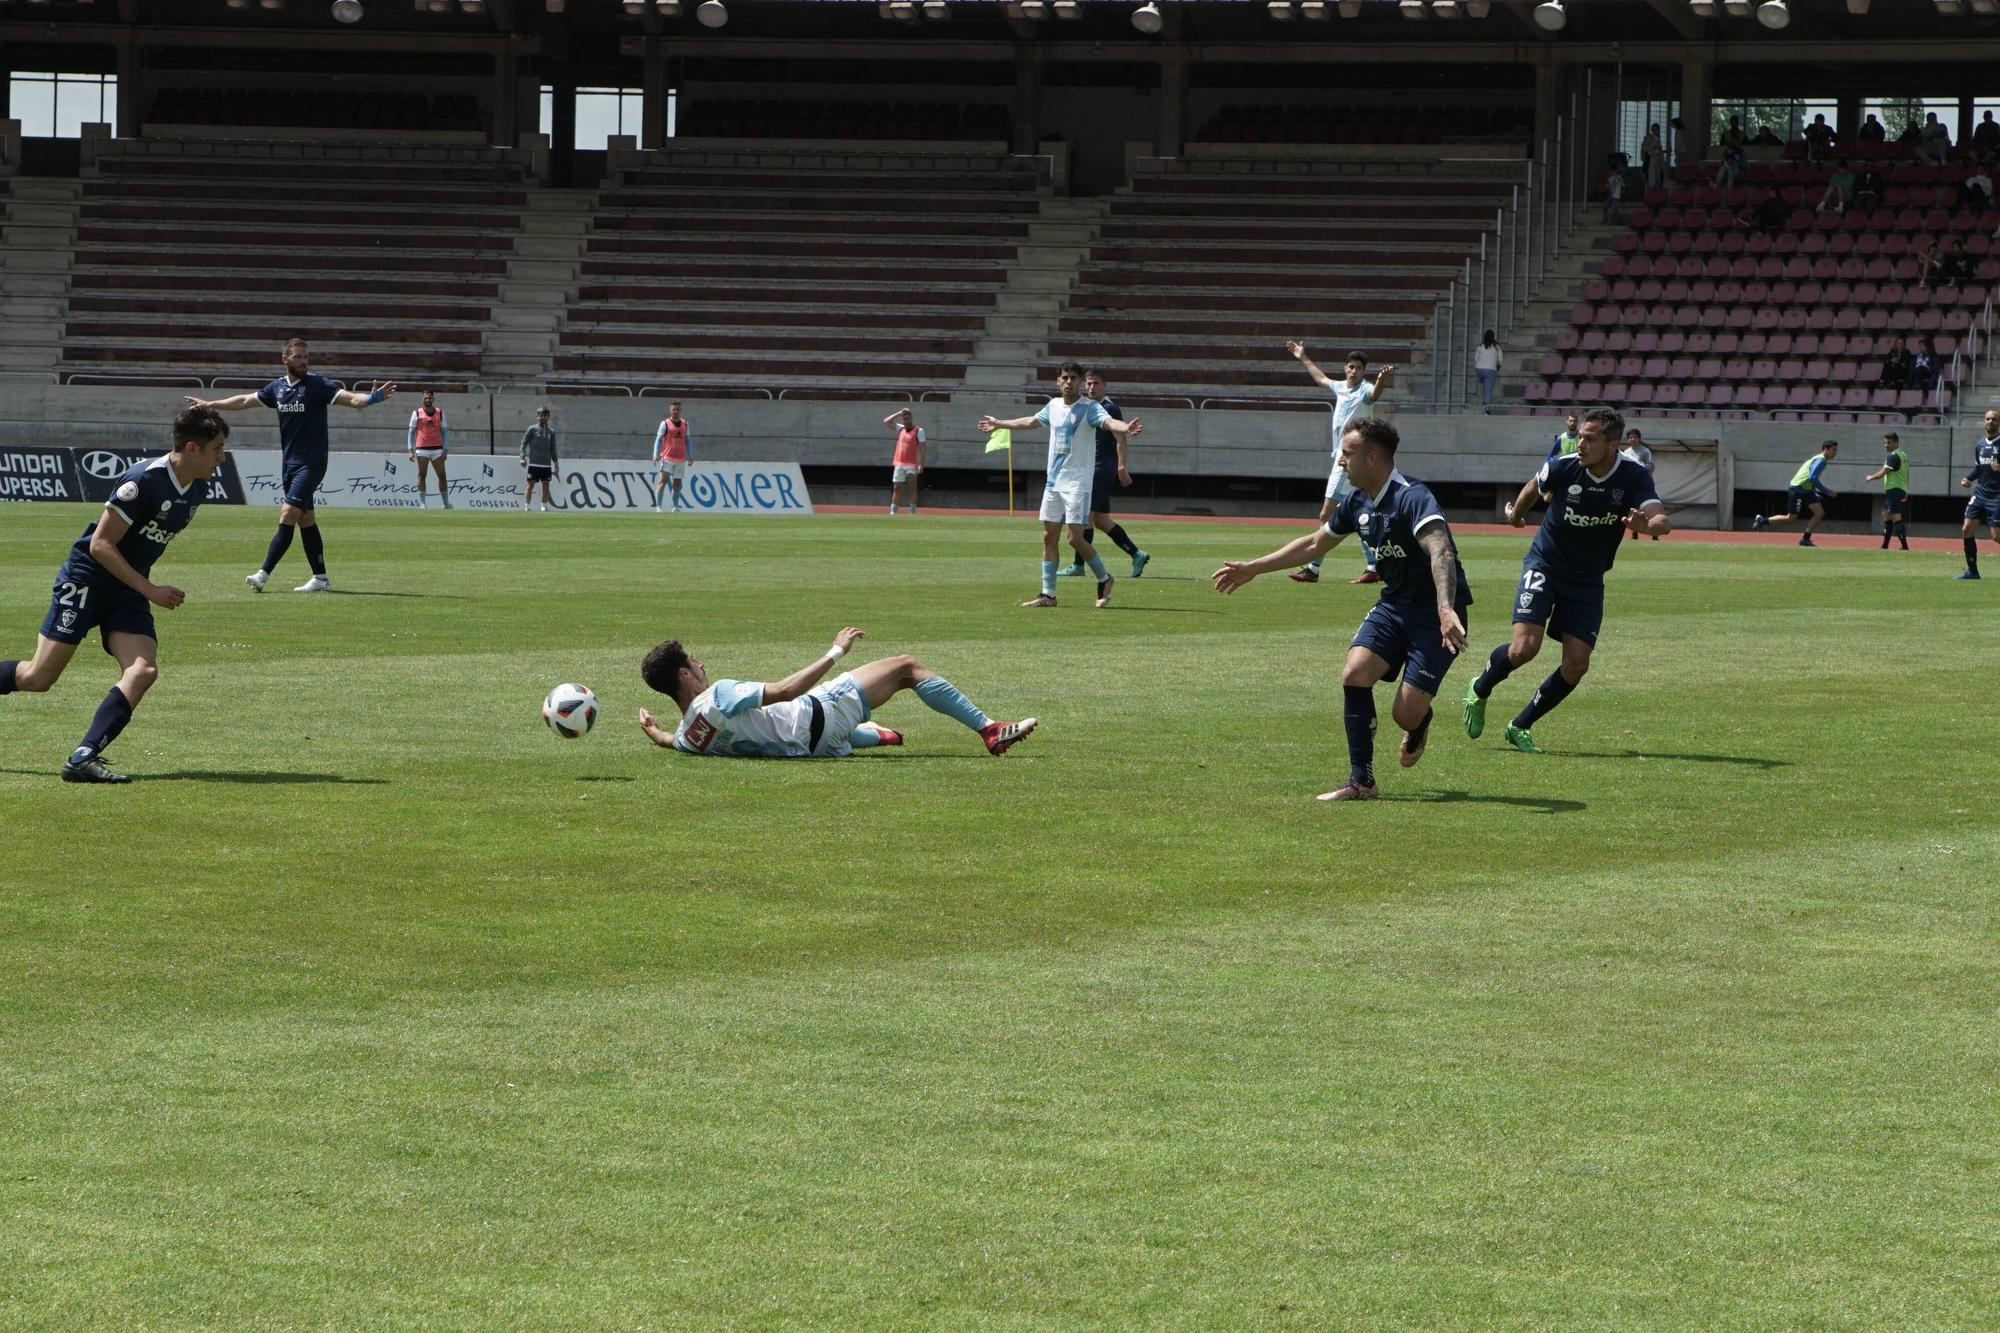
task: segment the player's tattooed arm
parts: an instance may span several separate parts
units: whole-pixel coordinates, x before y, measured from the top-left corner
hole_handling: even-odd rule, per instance
[[[1434,523],[1418,534],[1418,543],[1428,556],[1437,597],[1441,633],[1446,646],[1454,653],[1462,651],[1466,643],[1466,631],[1455,607],[1458,572],[1457,560],[1443,523]]]
[[[1639,534],[1655,537],[1664,536],[1672,532],[1672,524],[1663,504],[1658,501],[1648,501],[1647,505],[1629,510],[1624,526]]]
[[[1329,551],[1339,544],[1343,537],[1332,533],[1323,525],[1270,554],[1251,561],[1227,561],[1210,576],[1217,591],[1227,595],[1264,573],[1300,566]]]

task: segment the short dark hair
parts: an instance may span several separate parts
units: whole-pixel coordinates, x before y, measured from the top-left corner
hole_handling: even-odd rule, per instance
[[[1888,431],[1883,434],[1884,440],[1891,443],[1900,443],[1900,438],[1897,432],[1892,431]]]
[[[1837,440],[1829,439],[1822,442],[1820,448],[1822,452],[1829,448],[1839,448],[1839,443]]]
[[[1062,364],[1059,368],[1059,374],[1073,373],[1081,379],[1089,373],[1083,365],[1073,360]]]
[[[673,696],[680,671],[689,665],[690,658],[678,640],[669,640],[661,643],[647,653],[641,664],[641,675],[647,685],[657,692]]]
[[[1623,438],[1629,439],[1636,436],[1643,439],[1643,435],[1641,429],[1635,426],[1627,428],[1623,433]]]
[[[294,336],[287,339],[283,346],[283,350],[288,352],[293,346],[305,346],[309,345],[306,338],[299,336]]]
[[[1359,434],[1364,445],[1380,449],[1393,457],[1400,443],[1399,432],[1384,419],[1369,417],[1350,423],[1345,434]]]
[[[1622,438],[1626,424],[1621,413],[1608,407],[1598,407],[1590,410],[1583,415],[1581,425],[1598,424],[1609,437]]]
[[[171,446],[176,453],[189,443],[205,446],[220,438],[226,439],[230,432],[230,427],[219,411],[209,406],[187,407],[176,415],[173,422]]]
[[[1367,358],[1361,351],[1350,351],[1345,359],[1345,362],[1354,363],[1358,363],[1365,367],[1367,363]]]

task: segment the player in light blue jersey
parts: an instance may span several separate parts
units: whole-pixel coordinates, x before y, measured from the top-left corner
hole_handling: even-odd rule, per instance
[[[311,373],[307,340],[295,336],[286,342],[280,355],[287,373],[257,391],[208,402],[189,396],[187,405],[227,412],[263,405],[278,412],[282,472],[285,488],[278,529],[269,543],[263,565],[244,579],[254,592],[263,592],[269,577],[289,547],[297,530],[312,573],[308,581],[294,590],[300,592],[330,592],[316,512],[316,493],[329,464],[327,409],[331,404],[360,409],[382,402],[397,392],[394,383],[379,383],[366,392],[340,389],[333,381]]]
[[[907,654],[860,665],[815,689],[827,670],[865,635],[852,626],[840,630],[827,652],[782,680],[770,683],[708,678],[705,664],[672,639],[655,646],[641,664],[641,675],[650,687],[673,698],[683,714],[680,725],[670,735],[645,708],[639,713],[640,728],[655,744],[693,755],[762,758],[844,757],[856,749],[903,745],[901,734],[871,722],[872,712],[902,690],[912,690],[927,706],[978,733],[990,754],[998,757],[1034,731],[1038,724],[1034,717],[1011,723],[992,720],[946,680]]]
[[[1365,377],[1366,357],[1358,351],[1350,353],[1345,363],[1343,379],[1337,382],[1325,374],[1309,356],[1303,343],[1288,340],[1286,350],[1299,361],[1314,382],[1335,398],[1332,421],[1333,460],[1319,521],[1325,523],[1352,488],[1339,458],[1341,442],[1352,423],[1367,416],[1391,386],[1394,366],[1384,366],[1371,384]],[[1362,540],[1365,568],[1352,584],[1371,584],[1381,581],[1370,542]],[[1307,583],[1318,582],[1324,557],[1316,558],[1289,576],[1293,581]]]
[[[1085,533],[1092,497],[1097,443],[1092,427],[1130,438],[1143,429],[1137,418],[1124,422],[1113,418],[1099,402],[1080,396],[1087,372],[1079,363],[1064,363],[1058,374],[1059,397],[1053,398],[1034,416],[1002,420],[987,415],[978,420],[978,429],[989,434],[996,429],[1020,430],[1043,424],[1051,428],[1045,494],[1039,514],[1044,529],[1040,595],[1021,604],[1027,607],[1055,607],[1059,540],[1065,525],[1078,560],[1089,567],[1097,580],[1096,607],[1108,607],[1114,581]]]

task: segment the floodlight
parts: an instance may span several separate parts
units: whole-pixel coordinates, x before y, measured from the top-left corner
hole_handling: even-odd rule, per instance
[[[1163,26],[1163,16],[1157,4],[1149,1],[1135,10],[1131,17],[1131,22],[1135,29],[1144,34],[1151,35],[1159,33]]]
[[[1270,18],[1275,21],[1291,21],[1297,18],[1297,13],[1292,4],[1292,0],[1269,0],[1267,7]]]
[[[2000,12],[2000,0],[1970,0],[1970,6],[1974,13],[1989,16]]]
[[[1079,0],[1053,0],[1053,8],[1056,18],[1066,20],[1080,20],[1082,16]]]
[[[1491,0],[1466,0],[1465,9],[1468,17],[1475,19],[1482,19],[1487,17],[1490,11]]]
[[[645,0],[623,0],[623,11],[629,17],[642,17],[648,7]]]
[[[485,13],[486,0],[459,0],[461,11],[472,16]]]
[[[936,20],[943,20],[949,18],[949,8],[946,0],[923,0],[922,9],[926,18]]]
[[[1851,15],[1864,16],[1868,13],[1870,0],[1847,0],[1847,10]]]
[[[1747,18],[1752,16],[1754,0],[1724,0],[1724,9],[1727,15],[1734,18]]]
[[[1321,21],[1328,20],[1331,16],[1327,0],[1299,0],[1299,9],[1301,17],[1308,20]]]
[[[681,15],[682,7],[680,0],[656,0],[656,9],[660,18],[677,18]]]
[[[1358,17],[1362,9],[1362,0],[1339,0],[1338,9],[1341,17],[1349,19]]]
[[[1768,29],[1778,30],[1787,27],[1789,23],[1789,14],[1786,0],[1763,0],[1756,11],[1759,22]],[[1994,0],[1987,0],[1989,4]]]
[[[878,13],[882,18],[900,21],[913,22],[918,19],[919,13],[916,0],[884,0],[878,6]]]
[[[1402,15],[1405,19],[1420,20],[1427,17],[1428,11],[1425,0],[1399,0],[1399,8]]]
[[[332,17],[339,22],[351,24],[360,21],[364,14],[363,6],[359,0],[334,0],[331,10]]]
[[[1546,31],[1559,31],[1566,26],[1566,15],[1563,0],[1543,0],[1534,10],[1534,18],[1537,25]]]
[[[228,8],[239,10],[248,9],[250,6],[250,0],[226,0]]]
[[[1035,20],[1045,19],[1048,15],[1049,6],[1047,0],[1021,0],[1013,7],[1020,18]]]
[[[729,20],[729,14],[722,0],[703,0],[696,12],[697,19],[703,26],[715,29],[725,26]]]
[[[1942,16],[1956,16],[1965,12],[1961,0],[1935,0],[1935,6],[1938,14]]]
[[[1718,11],[1718,0],[1690,0],[1690,9],[1695,17],[1701,19],[1714,19]]]

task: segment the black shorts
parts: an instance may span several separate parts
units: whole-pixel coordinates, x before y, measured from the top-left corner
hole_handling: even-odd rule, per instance
[[[554,470],[552,466],[531,465],[527,466],[527,481],[531,484],[537,482],[547,483],[552,479]]]
[[[1801,487],[1792,487],[1788,489],[1787,504],[1787,513],[1794,517],[1805,517],[1810,514],[1812,506],[1819,502],[1815,492],[1809,488]]]
[[[121,583],[89,583],[73,578],[67,570],[59,573],[40,633],[55,641],[72,645],[81,644],[92,629],[97,629],[106,652],[111,652],[107,639],[113,632],[127,632],[157,640],[151,604],[139,593]]]
[[[1901,515],[1905,512],[1908,492],[1902,489],[1885,489],[1884,496],[1884,512]]]
[[[1111,514],[1112,510],[1112,499],[1119,486],[1116,467],[1107,470],[1100,468],[1093,473],[1093,483],[1089,509],[1091,513]]]
[[[315,496],[326,472],[326,463],[322,461],[312,463],[287,461],[281,466],[284,485],[284,503],[302,511],[312,511],[315,507]]]

